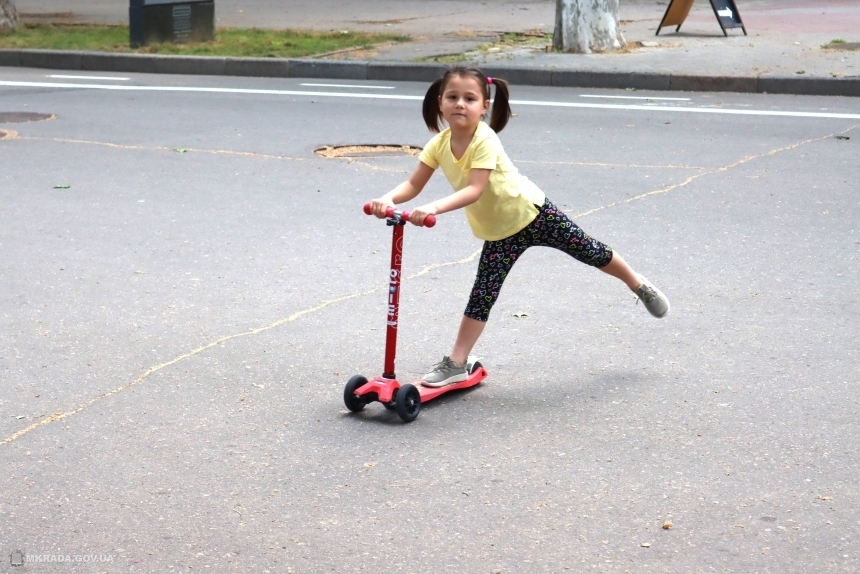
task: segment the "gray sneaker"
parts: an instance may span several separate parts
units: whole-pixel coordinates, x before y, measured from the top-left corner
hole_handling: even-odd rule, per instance
[[[433,369],[422,378],[422,385],[430,387],[439,387],[468,380],[468,375],[465,366],[458,365],[448,356],[444,356],[442,360],[433,367]]]
[[[643,276],[639,275],[642,281],[642,285],[634,292],[643,303],[648,311],[655,317],[660,318],[664,317],[670,312],[670,305],[668,300],[665,295]]]

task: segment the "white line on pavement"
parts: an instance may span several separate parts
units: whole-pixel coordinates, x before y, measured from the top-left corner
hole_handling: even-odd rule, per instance
[[[327,87],[350,88],[373,89],[395,89],[395,87],[385,86],[359,85],[345,85],[337,84],[315,83],[301,83],[300,86],[319,87]]]
[[[596,98],[619,99],[644,100],[661,100],[684,101],[690,101],[691,98],[658,97],[650,96],[626,96],[604,95],[590,95],[580,94],[579,97],[586,98]]]
[[[205,93],[228,93],[235,94],[349,98],[362,99],[423,100],[423,96],[351,93],[345,92],[321,92],[286,90],[198,87],[84,84],[38,82],[0,81],[0,86],[15,87],[34,87],[68,89],[82,89],[128,91],[151,91]],[[603,109],[679,113],[693,113],[811,118],[848,119],[860,119],[860,114],[785,111],[779,110],[744,110],[728,108],[703,108],[624,104],[600,104],[528,100],[511,100],[511,105]]]
[[[99,80],[110,80],[123,81],[127,81],[131,78],[125,77],[110,77],[94,76],[72,75],[48,75],[46,76],[51,78],[70,79],[76,79]]]
[[[528,101],[511,100],[511,104],[538,106],[609,109],[696,113],[739,115],[796,117],[809,118],[852,119],[860,119],[860,114],[829,113],[774,110],[744,110],[729,108],[710,108],[676,107],[653,105],[592,104],[559,102]]]

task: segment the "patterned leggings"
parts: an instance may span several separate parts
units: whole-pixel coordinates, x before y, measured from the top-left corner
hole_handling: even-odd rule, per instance
[[[558,249],[589,265],[600,268],[609,264],[612,258],[612,249],[587,234],[547,199],[535,219],[526,227],[512,236],[496,241],[485,241],[479,263],[476,279],[465,312],[466,316],[486,323],[491,309],[498,297],[503,283],[517,259],[531,246],[546,246]]]

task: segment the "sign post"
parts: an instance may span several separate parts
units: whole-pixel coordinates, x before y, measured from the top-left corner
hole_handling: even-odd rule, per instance
[[[743,31],[744,35],[748,35],[734,0],[710,0],[711,6],[725,36],[728,36],[727,30],[740,27]],[[656,35],[658,35],[663,27],[676,26],[676,32],[678,31],[688,15],[693,4],[694,0],[670,0],[669,4],[662,20],[657,29]]]

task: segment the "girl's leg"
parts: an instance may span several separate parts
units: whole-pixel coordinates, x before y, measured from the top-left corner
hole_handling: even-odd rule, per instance
[[[530,227],[535,226],[542,244],[562,250],[582,262],[598,268],[604,272],[623,281],[637,296],[653,316],[660,318],[666,316],[670,309],[669,301],[661,291],[632,269],[619,254],[597,240],[589,236],[551,203],[547,200],[537,219]]]
[[[642,284],[640,277],[625,261],[618,252],[613,251],[612,258],[610,262],[606,266],[598,268],[602,271],[621,280],[634,292],[640,288]]]
[[[478,265],[478,270],[471,294],[450,356],[446,356],[438,363],[422,379],[422,384],[431,387],[439,387],[466,380],[469,376],[464,367],[468,360],[468,356],[484,329],[491,309],[497,299],[504,280],[518,257],[529,246],[520,240],[520,234],[508,238],[497,241],[486,241]]]
[[[450,356],[452,360],[461,365],[465,365],[468,359],[468,356],[484,329],[486,322],[480,321],[464,316],[461,322],[456,341]]]
[[[665,295],[655,286],[642,276],[634,272],[618,253],[614,251],[610,263],[600,269],[606,273],[623,281],[636,295],[644,304],[649,313],[658,318],[666,317],[670,310],[670,304]]]

